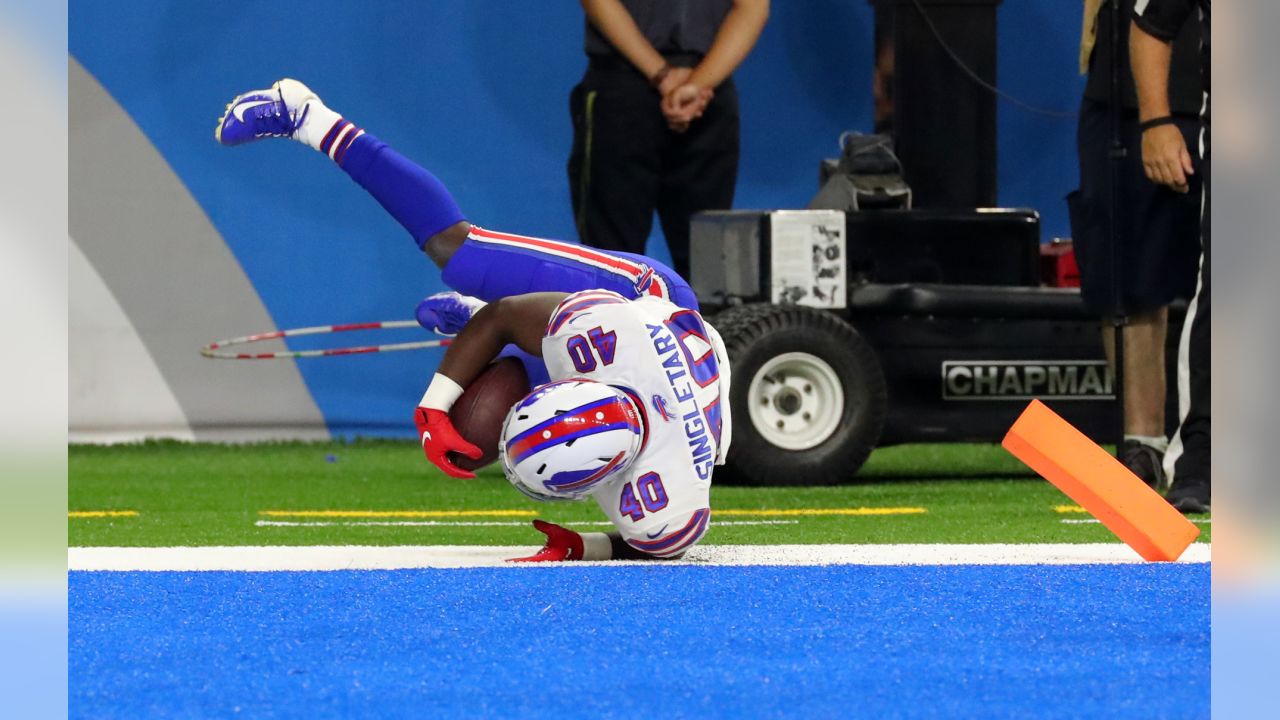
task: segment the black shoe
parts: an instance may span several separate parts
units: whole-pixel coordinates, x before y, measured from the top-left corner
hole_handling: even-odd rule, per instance
[[[1121,455],[1121,463],[1146,484],[1154,489],[1160,490],[1167,486],[1167,481],[1163,468],[1163,453],[1152,447],[1135,440],[1125,440]]]
[[[1176,509],[1185,514],[1206,513],[1210,512],[1211,487],[1209,481],[1199,481],[1183,482],[1179,480],[1166,496],[1166,500]]]

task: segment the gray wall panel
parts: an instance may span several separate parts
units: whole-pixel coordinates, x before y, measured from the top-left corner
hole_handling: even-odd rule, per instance
[[[241,440],[286,437],[321,440],[329,437],[323,418],[293,361],[214,361],[199,356],[199,348],[210,340],[275,329],[274,323],[234,255],[176,174],[122,108],[74,58],[69,59],[70,233],[124,310],[186,416],[197,439]],[[122,412],[120,425],[126,429],[130,419]]]

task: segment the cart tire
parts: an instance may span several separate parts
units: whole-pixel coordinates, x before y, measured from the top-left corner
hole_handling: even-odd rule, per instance
[[[883,428],[888,404],[886,383],[876,352],[851,325],[830,312],[792,305],[749,304],[728,309],[710,320],[725,342],[732,371],[730,401],[733,423],[733,437],[725,467],[717,469],[716,480],[736,484],[768,486],[830,485],[850,481],[875,447]]]

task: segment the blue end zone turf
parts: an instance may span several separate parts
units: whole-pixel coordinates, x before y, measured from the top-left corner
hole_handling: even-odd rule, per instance
[[[515,717],[580,718],[763,717],[1209,717],[1210,570],[1208,565],[1128,565],[1124,566],[779,567],[621,567],[259,573],[71,573],[69,580],[70,709],[73,717],[211,716],[282,717]]]

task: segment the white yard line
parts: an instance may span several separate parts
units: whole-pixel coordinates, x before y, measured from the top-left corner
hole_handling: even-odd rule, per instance
[[[1064,519],[1060,520],[1060,523],[1065,524],[1100,524],[1101,520],[1094,518],[1089,518],[1085,519]],[[1212,518],[1206,518],[1204,519],[1191,519],[1190,522],[1203,525],[1212,524]]]
[[[257,520],[254,525],[261,527],[378,527],[477,527],[508,526],[525,527],[529,525],[529,521],[287,521]],[[717,527],[741,525],[792,525],[799,524],[799,520],[760,520],[756,521],[721,521],[716,523]],[[613,523],[606,521],[591,521],[589,522],[574,522],[574,526],[602,526],[613,527]]]
[[[111,547],[74,547],[68,549],[69,569],[92,571],[305,571],[493,567],[524,569],[558,564],[507,564],[504,559],[529,555],[537,549],[530,546],[245,546],[241,547],[178,547],[156,548]],[[1107,544],[827,545],[716,545],[693,548],[683,560],[664,562],[660,565],[745,566],[891,565],[1039,565],[1143,563],[1134,551],[1122,544]],[[1199,542],[1189,547],[1179,562],[1202,563],[1210,561],[1210,546]],[[574,563],[578,565],[637,564],[635,563]]]

